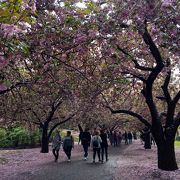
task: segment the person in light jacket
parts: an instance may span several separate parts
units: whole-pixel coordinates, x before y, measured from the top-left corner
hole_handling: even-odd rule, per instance
[[[101,162],[100,156],[100,152],[102,140],[100,136],[99,137],[99,133],[100,132],[96,131],[95,130],[94,135],[92,138],[91,143],[93,150],[93,163],[95,163],[96,153],[97,151],[99,162]]]
[[[59,161],[58,160],[60,147],[61,145],[61,137],[58,130],[57,130],[52,142],[52,151],[55,158],[55,162]]]

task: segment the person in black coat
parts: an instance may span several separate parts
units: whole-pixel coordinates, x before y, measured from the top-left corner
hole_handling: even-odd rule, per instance
[[[129,131],[127,135],[128,137],[129,144],[133,143],[132,142],[132,133]]]
[[[91,141],[91,135],[88,128],[87,129],[86,127],[84,132],[82,132],[81,139],[81,143],[83,147],[84,151],[84,160],[87,160],[88,154],[88,149],[90,145]]]
[[[101,155],[102,159],[101,159],[103,163],[104,159],[104,151],[105,153],[106,161],[108,161],[108,146],[107,135],[104,130],[101,130],[100,132],[100,136],[102,140],[101,147]]]

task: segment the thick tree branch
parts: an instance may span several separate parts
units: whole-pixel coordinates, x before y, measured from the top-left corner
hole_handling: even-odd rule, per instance
[[[111,112],[113,114],[119,114],[120,113],[127,114],[131,116],[135,117],[140,120],[143,124],[146,124],[144,125],[148,127],[151,128],[151,124],[144,118],[140,115],[134,112],[127,110],[113,110],[110,106],[106,106]]]
[[[149,33],[148,32],[147,27],[145,27],[145,30],[143,34],[143,39],[145,43],[149,46],[150,51],[152,55],[156,61],[156,65],[155,67],[149,75],[145,84],[144,85],[142,92],[146,100],[146,102],[149,108],[151,115],[152,120],[152,124],[160,124],[159,116],[156,105],[153,99],[152,89],[153,85],[153,84],[155,80],[158,76],[159,74],[162,70],[164,66],[163,61],[162,59],[159,51],[152,39]]]
[[[147,29],[147,27],[145,27],[145,30],[143,36],[144,42],[148,45],[151,52],[151,53],[156,61],[157,65],[161,67],[161,66],[165,66],[163,65],[163,61],[160,53],[157,47],[153,41]]]
[[[170,80],[171,75],[171,71],[168,72],[163,85],[162,88],[166,101],[168,105],[169,105],[172,99],[171,98],[170,94],[168,90],[168,87]]]
[[[71,119],[72,119],[72,117],[76,114],[73,114],[64,120],[54,125],[49,132],[48,137],[49,139],[51,135],[55,128],[56,128],[60,125],[65,123]]]

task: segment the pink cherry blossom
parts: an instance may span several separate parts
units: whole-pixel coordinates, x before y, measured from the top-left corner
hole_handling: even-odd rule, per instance
[[[4,84],[0,84],[0,91],[3,91],[7,89],[7,88]]]

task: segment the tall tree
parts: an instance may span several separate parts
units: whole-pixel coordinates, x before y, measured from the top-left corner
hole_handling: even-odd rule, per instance
[[[165,1],[161,2],[153,0],[155,1],[140,1],[136,2],[132,1],[114,1],[109,4],[105,2],[104,5],[106,13],[109,12],[108,17],[104,18],[101,15],[101,20],[106,21],[106,29],[102,25],[101,32],[107,33],[109,38],[109,46],[115,51],[109,55],[116,57],[114,76],[123,76],[126,78],[130,79],[130,77],[135,84],[140,84],[142,89],[141,92],[145,100],[150,116],[150,121],[145,117],[138,113],[128,109],[113,110],[110,106],[106,106],[111,110],[112,113],[124,113],[137,118],[148,127],[150,128],[157,144],[158,152],[158,168],[165,170],[174,170],[178,169],[176,161],[174,147],[175,134],[180,123],[180,112],[177,105],[180,98],[180,92],[178,88],[174,88],[176,91],[170,91],[175,84],[173,82],[173,71],[178,69],[179,53],[177,52],[179,27],[177,14],[178,8],[177,1]],[[160,96],[155,94],[154,87],[155,85],[160,86],[162,92]],[[164,112],[158,105],[157,107],[158,101],[162,101],[163,104],[166,103]],[[111,7],[111,13],[109,10]],[[163,82],[161,85],[162,80],[163,78]]]

